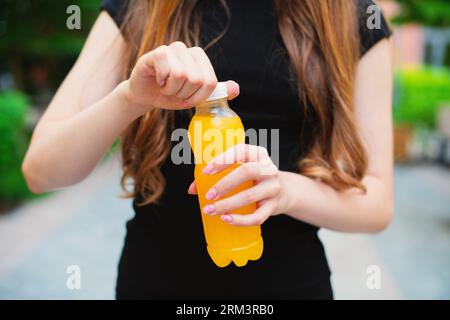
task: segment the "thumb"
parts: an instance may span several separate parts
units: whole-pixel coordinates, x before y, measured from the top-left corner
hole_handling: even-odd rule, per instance
[[[234,81],[230,80],[226,82],[227,86],[228,94],[228,100],[232,100],[238,96],[240,92],[240,88],[238,84]]]
[[[198,193],[195,181],[193,181],[189,187],[188,190],[188,194],[192,195],[196,195]]]

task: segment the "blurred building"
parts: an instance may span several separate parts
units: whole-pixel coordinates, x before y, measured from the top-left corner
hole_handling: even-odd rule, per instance
[[[446,56],[450,47],[450,29],[429,28],[415,23],[410,23],[399,26],[393,26],[394,31],[395,51],[395,63],[396,67],[415,66],[426,63],[431,65],[440,66],[444,65]],[[402,8],[393,0],[379,0],[379,4],[388,20],[397,15]]]

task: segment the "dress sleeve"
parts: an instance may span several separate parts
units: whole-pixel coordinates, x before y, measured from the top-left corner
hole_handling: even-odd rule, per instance
[[[376,11],[370,7],[376,5],[373,0],[358,0],[359,29],[360,33],[361,49],[361,57],[365,54],[374,46],[379,42],[385,38],[388,38],[393,34],[386,20],[379,7]],[[380,28],[369,28],[368,22],[371,18],[376,12],[380,12]]]
[[[100,10],[106,11],[111,17],[120,29],[122,25],[124,19],[128,4],[129,0],[103,0],[101,1]]]

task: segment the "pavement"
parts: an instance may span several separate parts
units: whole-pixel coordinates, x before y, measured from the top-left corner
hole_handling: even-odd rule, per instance
[[[59,191],[47,197],[34,200],[10,212],[0,216],[0,299],[114,299],[114,292],[118,261],[125,234],[125,222],[133,216],[131,200],[119,198],[121,191],[119,184],[120,168],[118,158],[112,157],[101,165],[84,181],[76,186]],[[377,235],[344,234],[321,229],[320,236],[324,243],[332,272],[332,281],[336,299],[450,299],[450,169],[428,164],[411,166],[396,166],[395,171],[395,212],[393,222],[386,231]]]

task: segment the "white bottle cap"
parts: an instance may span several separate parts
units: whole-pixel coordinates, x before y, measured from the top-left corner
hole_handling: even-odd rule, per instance
[[[210,101],[227,98],[228,97],[228,93],[227,86],[226,82],[218,82],[216,87],[206,101]]]

